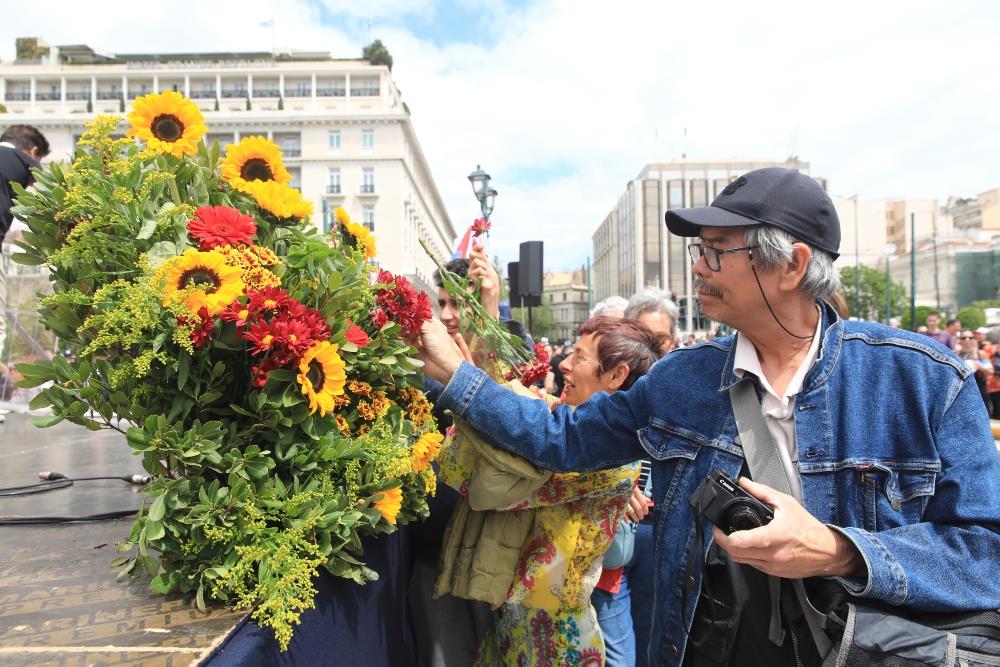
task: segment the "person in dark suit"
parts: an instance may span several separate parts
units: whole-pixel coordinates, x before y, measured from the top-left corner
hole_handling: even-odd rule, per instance
[[[43,134],[34,127],[26,125],[11,125],[0,136],[0,245],[12,223],[14,217],[11,211],[14,195],[13,184],[17,183],[23,187],[28,187],[33,180],[31,169],[40,167],[39,161],[49,153],[49,144]],[[6,259],[0,255],[0,356],[4,348],[6,333]],[[3,377],[0,386],[0,394],[7,383],[7,378]],[[4,413],[0,411],[0,424],[5,421]]]

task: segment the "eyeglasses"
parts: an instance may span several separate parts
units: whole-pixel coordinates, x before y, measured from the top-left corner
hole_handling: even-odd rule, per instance
[[[959,336],[960,340],[974,340],[974,336]]]
[[[704,257],[706,264],[711,271],[717,272],[721,270],[720,261],[720,257],[725,254],[747,251],[758,248],[758,245],[753,245],[721,250],[710,246],[705,246],[699,243],[693,243],[688,245],[689,254],[693,262],[697,262],[700,258]]]

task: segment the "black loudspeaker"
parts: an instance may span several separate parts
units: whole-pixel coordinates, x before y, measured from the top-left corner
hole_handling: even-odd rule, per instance
[[[519,285],[522,292],[527,295],[541,295],[543,291],[543,241],[528,241],[520,243],[519,268]]]
[[[508,262],[507,269],[508,281],[510,294],[509,299],[511,307],[516,308],[541,305],[541,295],[525,295],[521,293],[520,286],[520,279],[519,262]]]

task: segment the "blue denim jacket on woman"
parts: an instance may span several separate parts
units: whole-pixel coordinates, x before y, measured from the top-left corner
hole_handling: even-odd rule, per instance
[[[984,406],[971,372],[953,353],[927,337],[874,324],[843,321],[823,303],[823,333],[818,358],[795,399],[795,426],[805,508],[815,517],[845,534],[858,547],[867,567],[868,577],[840,579],[850,593],[924,611],[973,610],[1000,607],[1000,464]],[[655,541],[655,609],[649,651],[651,664],[680,665],[688,629],[701,586],[703,557],[689,581],[684,581],[686,556],[695,538],[694,515],[687,499],[712,468],[737,475],[744,461],[727,389],[739,380],[733,371],[735,340],[729,337],[674,351],[660,361],[628,391],[597,394],[574,411],[560,408],[550,413],[541,401],[518,398],[469,364],[462,364],[441,395],[441,405],[468,420],[490,441],[544,468],[560,471],[605,469],[646,457],[652,459]]]

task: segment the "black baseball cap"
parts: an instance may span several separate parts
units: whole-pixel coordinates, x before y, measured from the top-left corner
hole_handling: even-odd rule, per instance
[[[770,167],[751,171],[733,181],[707,206],[667,210],[664,220],[670,232],[678,236],[695,237],[699,235],[702,227],[730,227],[763,224],[773,225],[791,234],[798,240],[831,253],[835,260],[838,256],[841,237],[839,218],[831,200],[814,179],[793,169]]]

